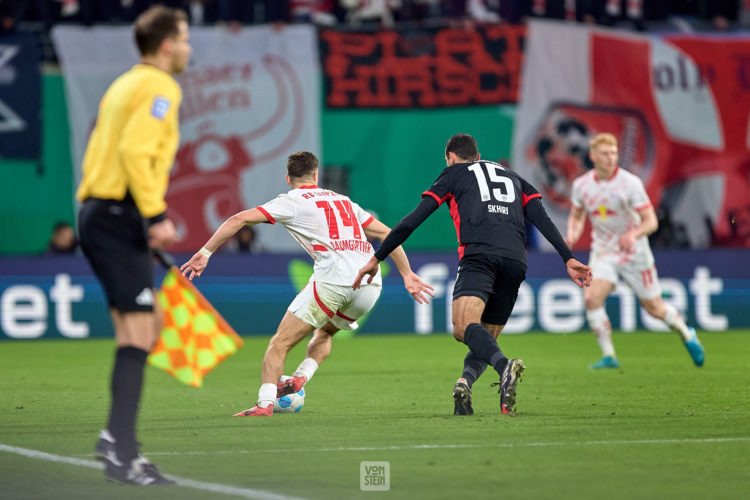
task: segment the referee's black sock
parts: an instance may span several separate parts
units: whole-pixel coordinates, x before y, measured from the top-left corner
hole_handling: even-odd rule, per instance
[[[508,362],[508,358],[501,351],[496,341],[488,330],[479,323],[471,323],[466,328],[464,334],[464,342],[479,359],[492,366],[501,377],[504,369]]]
[[[488,364],[481,360],[471,349],[464,359],[464,367],[462,376],[467,382],[467,383],[471,389],[473,384],[485,370],[487,368]]]
[[[148,352],[131,346],[117,348],[111,382],[112,399],[108,429],[116,441],[115,445],[119,459],[126,464],[136,457],[138,453],[135,432],[136,419],[143,381],[143,373]]]

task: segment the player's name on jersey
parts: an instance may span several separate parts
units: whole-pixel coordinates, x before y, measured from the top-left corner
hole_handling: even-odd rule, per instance
[[[328,191],[322,190],[324,191],[313,191],[305,193],[304,192],[301,196],[305,199],[310,199],[315,197],[326,196],[340,196],[340,195],[332,191]]]
[[[368,241],[364,240],[351,239],[349,240],[331,240],[331,247],[336,251],[358,251],[366,253],[372,252],[372,245]]]
[[[506,215],[510,214],[509,213],[508,206],[488,204],[488,212],[491,213],[498,213]]]

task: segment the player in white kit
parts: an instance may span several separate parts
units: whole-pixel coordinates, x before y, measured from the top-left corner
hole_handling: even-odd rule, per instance
[[[611,134],[603,133],[595,136],[590,142],[590,158],[594,164],[594,169],[573,181],[571,200],[572,209],[569,216],[566,241],[571,248],[582,234],[587,215],[592,225],[592,240],[589,264],[593,273],[592,285],[584,290],[587,320],[597,339],[604,357],[590,368],[619,368],[612,340],[610,322],[604,306],[606,298],[614,289],[619,277],[635,292],[645,310],[652,316],[662,320],[672,329],[679,333],[695,365],[702,366],[704,362],[704,351],[693,328],[688,327],[675,308],[663,301],[653,256],[647,237],[658,228],[657,218],[642,182],[637,176],[617,166],[618,154],[616,137]]]
[[[318,159],[310,152],[298,152],[288,156],[286,181],[293,189],[258,207],[237,213],[225,221],[205,244],[180,270],[190,279],[200,276],[206,267],[211,255],[243,226],[261,223],[281,223],[315,261],[313,274],[306,286],[291,303],[268,347],[262,364],[262,381],[257,405],[233,416],[272,416],[274,399],[300,390],[330,353],[333,335],[338,331],[357,329],[356,320],[366,314],[377,302],[381,291],[380,272],[372,283],[354,291],[351,286],[360,269],[375,254],[367,238],[385,239],[391,230],[345,196],[317,186],[318,176]],[[427,302],[432,288],[412,272],[404,250],[400,246],[391,256],[403,278],[407,291],[420,303]],[[306,356],[291,378],[280,383],[287,352],[311,332],[315,332],[307,347]]]

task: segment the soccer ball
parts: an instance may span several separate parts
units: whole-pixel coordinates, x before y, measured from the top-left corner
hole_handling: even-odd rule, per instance
[[[305,390],[303,386],[297,393],[289,394],[276,399],[274,403],[274,413],[286,413],[299,412],[303,407],[305,399]],[[291,377],[289,376],[281,376],[281,382]]]

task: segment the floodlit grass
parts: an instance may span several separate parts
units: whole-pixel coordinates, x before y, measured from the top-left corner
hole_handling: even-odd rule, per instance
[[[143,452],[168,475],[303,498],[608,498],[745,498],[750,488],[750,378],[747,359],[750,348],[750,332],[702,333],[707,354],[705,367],[695,368],[676,334],[650,333],[614,334],[622,369],[601,372],[587,369],[600,355],[591,335],[530,334],[501,336],[501,346],[508,356],[522,358],[528,368],[518,392],[518,417],[500,415],[493,374],[490,369],[474,386],[474,417],[453,417],[452,387],[460,373],[466,348],[447,335],[370,335],[335,341],[332,355],[307,386],[307,404],[299,414],[282,414],[267,419],[230,417],[256,402],[261,363],[268,338],[245,338],[247,345],[208,376],[202,389],[189,388],[150,366],[138,427]],[[0,348],[0,444],[90,460],[97,433],[107,419],[109,374],[114,346],[111,340],[2,342]],[[121,487],[106,483],[100,470],[29,458],[0,450],[0,498],[229,498],[225,495],[178,486],[145,488]],[[390,462],[390,492],[360,492],[360,461]],[[291,373],[304,354],[300,345],[289,356],[286,373]]]

